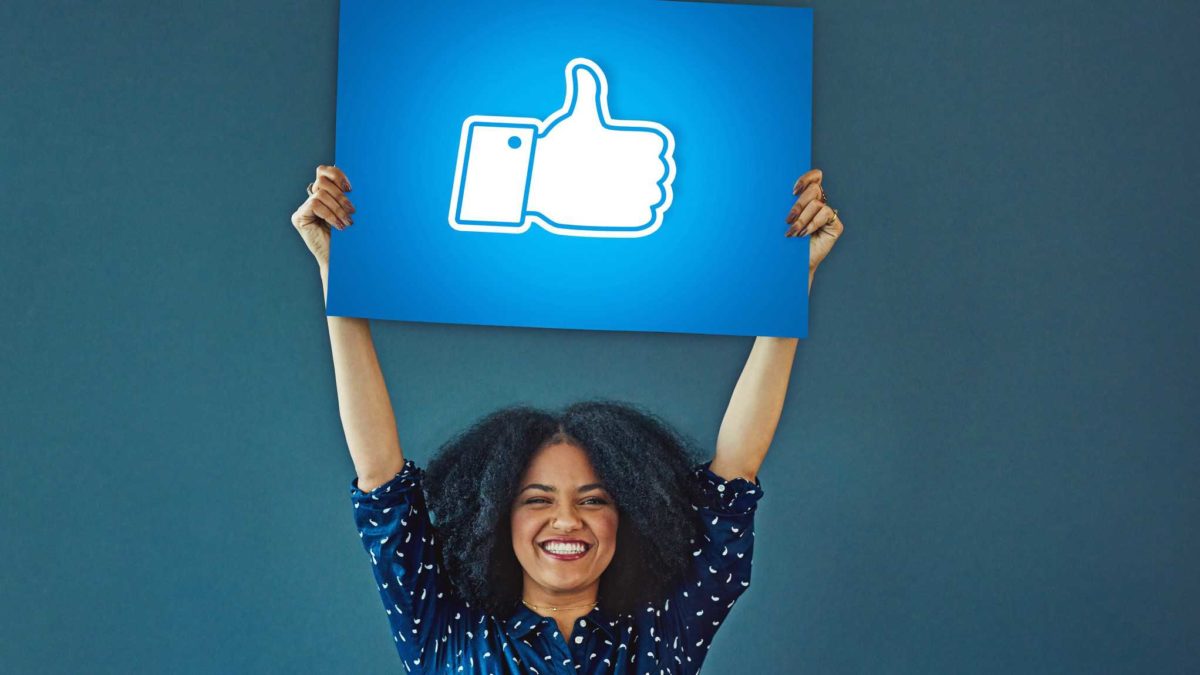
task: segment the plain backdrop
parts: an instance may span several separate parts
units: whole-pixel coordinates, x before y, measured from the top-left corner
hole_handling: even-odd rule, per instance
[[[800,345],[786,408],[762,476],[754,582],[715,641],[705,673],[1183,673],[1200,671],[1200,467],[1197,418],[1200,165],[1200,10],[1194,2],[862,0],[807,3],[815,9],[814,159],[847,232],[815,278],[810,337]],[[0,375],[0,670],[9,673],[385,673],[401,668],[347,499],[352,470],[340,426],[317,268],[288,221],[317,165],[332,162],[338,5],[331,0],[173,3],[7,0],[0,5],[0,181],[3,323]],[[407,454],[422,464],[453,433],[494,408],[519,402],[551,407],[598,395],[646,405],[710,449],[750,338],[515,329],[379,322],[372,327]]]

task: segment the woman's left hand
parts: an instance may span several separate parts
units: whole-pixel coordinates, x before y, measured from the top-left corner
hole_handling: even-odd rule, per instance
[[[843,224],[836,211],[827,204],[827,195],[821,185],[823,174],[819,169],[813,169],[799,178],[794,186],[793,194],[799,196],[785,220],[790,226],[785,236],[810,236],[809,248],[810,252],[809,270],[810,280],[818,265],[824,260],[843,231]]]

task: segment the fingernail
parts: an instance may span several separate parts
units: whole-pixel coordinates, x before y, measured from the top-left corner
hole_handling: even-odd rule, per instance
[[[798,194],[798,191],[801,185],[801,180],[803,179],[797,179],[796,183],[794,185],[793,190],[793,194],[796,195]]]

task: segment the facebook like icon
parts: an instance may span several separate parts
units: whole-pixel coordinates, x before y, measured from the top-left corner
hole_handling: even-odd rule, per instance
[[[563,107],[545,119],[472,115],[463,122],[449,212],[449,225],[458,231],[523,233],[534,223],[554,234],[591,237],[643,237],[656,232],[672,202],[672,183],[675,177],[674,138],[670,130],[656,122],[637,120],[614,120],[608,111],[608,83],[602,68],[587,58],[574,58],[565,68],[566,94]]]

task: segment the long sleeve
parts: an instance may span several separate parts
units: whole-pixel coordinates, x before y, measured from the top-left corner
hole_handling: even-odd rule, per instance
[[[742,478],[726,480],[715,474],[705,464],[695,468],[693,475],[699,486],[700,500],[692,506],[702,525],[700,541],[693,541],[691,570],[664,604],[664,620],[674,625],[674,634],[682,636],[685,672],[697,672],[719,627],[738,598],[750,585],[754,536],[753,521],[757,503],[764,493],[758,480],[753,484]]]
[[[354,509],[354,519],[364,546],[372,561],[372,567],[400,657],[409,672],[424,672],[436,662],[442,662],[445,655],[437,653],[448,647],[446,637],[452,636],[456,625],[461,626],[467,613],[465,605],[450,589],[440,568],[436,530],[432,525],[421,488],[423,472],[409,459],[401,471],[386,483],[367,493],[358,488],[356,478],[351,483],[351,499]]]

